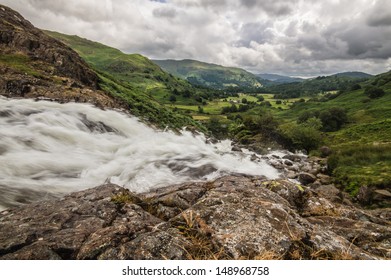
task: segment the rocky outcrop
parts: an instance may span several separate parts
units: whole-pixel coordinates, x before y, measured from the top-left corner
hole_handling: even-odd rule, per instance
[[[5,6],[0,5],[0,94],[7,97],[47,99],[60,102],[86,102],[94,104],[100,107],[118,108],[123,107],[122,103],[98,89],[98,76],[80,57],[76,52],[58,40],[54,39],[35,27],[18,13]]]
[[[97,87],[98,77],[79,56],[77,53],[62,43],[50,37],[35,27],[18,13],[5,6],[0,5],[0,45],[2,50],[5,54],[22,53],[26,55],[33,60],[46,62],[52,66],[51,70],[53,75],[66,76],[71,78],[86,86]]]
[[[68,195],[60,199],[45,201],[0,212],[0,259],[376,259],[391,258],[391,209],[367,211],[343,204],[344,200],[335,193],[337,189],[315,191],[285,180],[267,181],[259,177],[227,176],[211,182],[190,183],[168,187],[144,194],[135,194],[118,186],[110,184]]]

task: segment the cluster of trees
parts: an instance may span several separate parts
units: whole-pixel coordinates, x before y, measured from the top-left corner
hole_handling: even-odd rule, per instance
[[[322,92],[335,91],[345,91],[349,89],[357,90],[360,85],[357,83],[362,81],[364,79],[353,79],[346,77],[342,77],[332,76],[326,77],[322,76],[311,80],[307,80],[302,82],[297,82],[285,84],[273,85],[268,87],[269,92],[276,93],[276,98],[279,99],[297,98],[301,96],[313,96],[317,94]]]
[[[321,124],[320,130],[327,132],[338,131],[346,122],[347,124],[348,118],[346,112],[343,108],[335,107],[327,109],[319,111],[320,110],[310,111],[306,111],[300,115],[298,119],[298,123],[306,123],[309,119],[314,118],[319,120]]]
[[[239,106],[237,106],[234,104],[230,105],[232,106],[227,106],[223,107],[221,113],[223,114],[234,113],[241,112],[245,112],[249,110],[252,106],[252,104],[239,104]]]

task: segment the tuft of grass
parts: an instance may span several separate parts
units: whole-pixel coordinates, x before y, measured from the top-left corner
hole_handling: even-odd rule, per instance
[[[181,217],[182,219],[175,225],[178,230],[190,244],[184,249],[187,251],[188,259],[197,260],[211,260],[226,259],[230,258],[225,253],[223,248],[218,248],[211,240],[210,236],[212,232],[210,228],[202,218],[191,210],[182,213]]]
[[[330,170],[338,183],[344,187],[346,191],[350,193],[353,196],[357,195],[360,187],[364,185],[369,186],[376,186],[383,187],[391,184],[391,143],[375,144],[359,144],[354,146],[346,145],[341,147],[332,155],[328,158],[328,165]]]
[[[135,204],[139,203],[140,200],[129,192],[122,192],[120,193],[115,195],[111,197],[111,201],[116,204],[118,205],[131,204]]]
[[[24,74],[25,74],[36,77],[42,77],[41,73],[37,71],[37,67],[33,67],[31,59],[26,55],[22,54],[0,54],[0,65],[4,65],[15,70]]]

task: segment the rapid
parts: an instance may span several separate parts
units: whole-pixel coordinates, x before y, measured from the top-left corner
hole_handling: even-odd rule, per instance
[[[74,103],[61,104],[47,101],[37,101],[26,99],[8,99],[0,97],[0,210],[13,206],[51,197],[57,197],[67,193],[97,186],[106,182],[114,183],[136,192],[142,192],[168,185],[190,181],[210,180],[226,174],[237,173],[252,175],[263,175],[271,179],[279,177],[278,171],[264,161],[254,162],[250,160],[251,153],[231,152],[231,142],[227,140],[214,144],[209,143],[204,135],[184,131],[179,135],[170,131],[159,131],[144,124],[136,118],[115,110],[102,110],[88,104]]]

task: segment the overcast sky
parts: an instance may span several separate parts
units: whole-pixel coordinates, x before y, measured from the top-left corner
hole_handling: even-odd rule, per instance
[[[118,48],[127,53],[140,53],[150,58],[163,59],[169,58],[176,59],[190,58],[230,66],[238,66],[256,73],[276,73],[297,76],[315,76],[353,70],[362,71],[373,74],[389,71],[391,67],[391,0],[187,0],[20,0],[0,0],[1,3],[15,9],[35,25],[40,28],[77,35]]]

